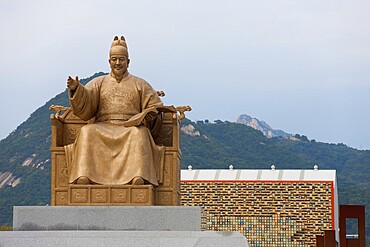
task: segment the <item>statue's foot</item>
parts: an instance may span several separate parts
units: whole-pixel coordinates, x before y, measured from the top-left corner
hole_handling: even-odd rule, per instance
[[[144,181],[143,178],[139,177],[135,177],[132,181],[132,185],[144,185]]]
[[[76,184],[90,184],[91,183],[88,177],[84,176],[80,177],[76,182]]]

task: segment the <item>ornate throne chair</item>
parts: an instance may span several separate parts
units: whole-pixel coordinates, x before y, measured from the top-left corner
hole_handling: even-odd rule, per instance
[[[68,183],[68,171],[64,146],[73,143],[78,135],[81,127],[90,123],[80,119],[74,115],[72,111],[69,107],[57,106],[52,105],[49,109],[57,111],[50,116],[52,127],[51,155],[52,161],[51,198],[51,205],[57,206],[68,205],[173,205],[180,205],[180,162],[181,158],[179,129],[180,129],[179,119],[184,118],[184,111],[191,110],[189,106],[176,108],[180,113],[179,117],[177,113],[169,112],[162,113],[162,125],[159,137],[155,139],[156,143],[165,146],[165,152],[163,172],[160,176],[160,182],[158,188],[151,185],[101,185],[91,184],[87,185],[71,184]]]

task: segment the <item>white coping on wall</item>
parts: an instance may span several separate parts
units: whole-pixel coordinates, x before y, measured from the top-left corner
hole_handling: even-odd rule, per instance
[[[256,170],[250,169],[235,169],[231,170],[227,169],[214,170],[210,169],[201,169],[197,170],[195,169],[189,170],[181,170],[181,181],[236,181],[240,180],[245,181],[332,181],[335,188],[336,186],[336,170],[297,170],[289,169],[283,170],[275,169],[277,170],[265,169]]]

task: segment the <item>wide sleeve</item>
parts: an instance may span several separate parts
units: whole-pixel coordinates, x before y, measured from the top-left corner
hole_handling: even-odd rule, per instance
[[[96,113],[98,108],[99,100],[100,95],[99,95],[101,84],[103,79],[99,77],[91,81],[85,86],[80,83],[76,90],[73,92],[69,91],[69,99],[72,110],[74,114],[83,120],[87,121],[93,117],[94,117]]]
[[[163,106],[163,103],[157,93],[151,86],[150,84],[145,81],[143,81],[141,91],[142,89],[142,111],[149,108],[154,107]],[[162,124],[162,116],[157,110],[157,117],[153,120],[152,121],[144,120],[143,124],[149,129],[154,139],[158,139],[157,138],[161,130]]]
[[[151,107],[162,106],[163,104],[157,93],[150,85],[150,84],[143,80],[141,84],[141,89],[140,87],[141,95],[141,111]]]
[[[139,94],[140,100],[140,113],[137,114],[132,117],[127,121],[124,124],[125,127],[137,126],[141,124],[143,124],[148,127],[148,126],[152,124],[153,123],[148,124],[147,120],[145,120],[145,118],[147,114],[156,115],[158,114],[156,107],[163,106],[163,104],[156,92],[147,82],[140,78],[136,78],[136,81],[135,81],[137,89]],[[157,118],[149,122],[157,121],[158,117]]]

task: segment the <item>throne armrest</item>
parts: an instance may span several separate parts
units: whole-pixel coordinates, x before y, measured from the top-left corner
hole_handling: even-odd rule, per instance
[[[74,142],[77,137],[81,127],[89,123],[94,122],[94,119],[87,121],[82,120],[74,115],[70,107],[56,106],[53,105],[48,108],[51,110],[55,110],[56,112],[55,114],[51,114],[50,117],[52,129],[52,137],[51,148],[60,148],[65,146]]]

